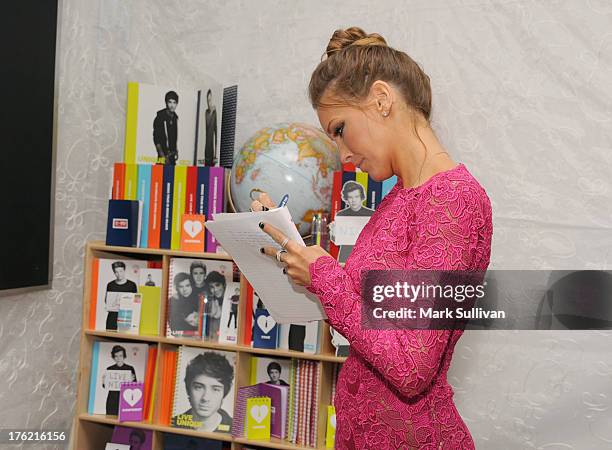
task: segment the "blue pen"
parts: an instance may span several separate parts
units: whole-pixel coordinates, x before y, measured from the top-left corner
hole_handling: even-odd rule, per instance
[[[278,207],[282,207],[286,206],[289,197],[288,194],[285,194],[282,198],[278,206]]]

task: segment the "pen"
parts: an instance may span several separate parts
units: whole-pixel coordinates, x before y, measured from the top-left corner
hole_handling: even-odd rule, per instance
[[[278,206],[279,207],[283,207],[287,204],[289,196],[287,195],[289,194],[285,194],[282,198]]]

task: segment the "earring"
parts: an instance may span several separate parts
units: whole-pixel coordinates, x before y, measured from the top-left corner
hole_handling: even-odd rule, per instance
[[[383,114],[382,112],[383,117],[387,117],[389,115],[389,111],[383,111]]]

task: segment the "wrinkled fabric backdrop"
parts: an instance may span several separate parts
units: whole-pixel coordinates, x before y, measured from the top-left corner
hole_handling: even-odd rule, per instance
[[[0,424],[7,427],[70,428],[74,408],[81,314],[84,243],[105,237],[106,213],[112,163],[123,157],[126,93],[128,80],[186,87],[196,86],[203,73],[240,87],[236,147],[259,128],[282,121],[318,122],[306,96],[307,83],[334,29],[355,25],[384,36],[390,45],[408,52],[431,77],[434,99],[433,126],[455,160],[463,162],[487,190],[495,213],[491,269],[610,269],[612,242],[612,4],[608,1],[485,1],[481,0],[393,1],[184,1],[62,0],[60,20],[58,145],[56,176],[54,277],[53,290],[0,298]],[[458,408],[480,449],[556,448],[571,449],[599,449],[612,445],[612,332],[479,332],[470,331],[459,341],[449,375]],[[42,445],[27,448],[56,448]]]

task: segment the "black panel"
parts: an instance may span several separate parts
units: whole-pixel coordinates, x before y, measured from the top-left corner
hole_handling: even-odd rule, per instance
[[[53,163],[52,159],[57,9],[57,1],[43,0],[20,0],[3,3],[4,25],[0,28],[2,52],[0,119],[0,189],[2,201],[0,212],[1,257],[0,262],[0,290],[47,285],[51,277],[49,258],[51,253],[50,240]]]

